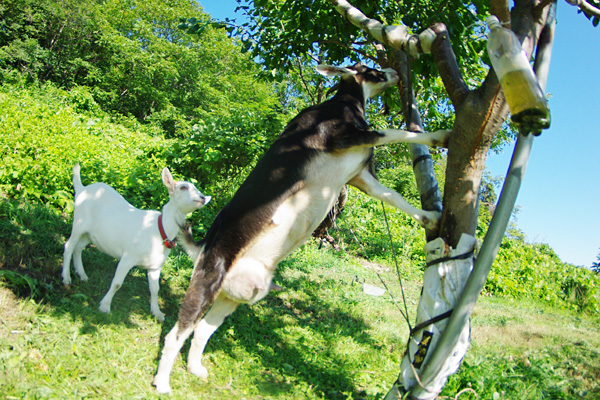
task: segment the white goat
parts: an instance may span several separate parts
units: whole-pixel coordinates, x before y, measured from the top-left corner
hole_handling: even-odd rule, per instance
[[[136,265],[147,269],[151,300],[151,312],[160,321],[164,321],[164,315],[160,310],[158,303],[159,280],[162,266],[174,246],[177,234],[184,223],[187,214],[207,204],[212,197],[202,195],[192,183],[174,180],[168,168],[162,170],[162,180],[169,192],[169,201],[163,206],[162,213],[152,210],[141,210],[132,206],[115,190],[107,184],[99,182],[83,187],[80,176],[80,167],[77,163],[73,169],[73,183],[75,194],[74,218],[71,235],[65,245],[62,272],[63,284],[68,287],[71,283],[70,264],[72,256],[75,270],[83,282],[89,280],[83,268],[81,252],[91,242],[101,251],[120,260],[109,290],[100,303],[99,310],[106,313],[110,312],[112,298],[119,289],[129,271]]]
[[[378,183],[372,168],[373,147],[390,143],[407,142],[446,146],[449,136],[448,130],[422,134],[392,129],[374,131],[369,129],[364,113],[366,100],[399,81],[397,73],[391,69],[380,71],[358,64],[352,67],[319,66],[318,71],[326,76],[341,75],[341,81],[336,95],[324,103],[305,109],[289,123],[283,132],[264,155],[228,204],[220,211],[201,243],[195,245],[188,232],[186,241],[189,253],[197,255],[191,280],[179,312],[178,322],[166,337],[157,373],[153,382],[159,393],[170,392],[169,376],[175,359],[187,337],[194,332],[187,362],[188,372],[206,379],[208,373],[201,360],[206,343],[225,318],[235,310],[240,303],[254,303],[265,297],[272,287],[271,281],[278,263],[307,240],[331,208],[344,185],[351,184],[368,194],[408,213],[422,225],[436,229],[441,213],[434,211],[424,211],[411,206],[398,193]]]

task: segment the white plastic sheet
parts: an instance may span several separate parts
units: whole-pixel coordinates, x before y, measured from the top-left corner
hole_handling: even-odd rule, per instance
[[[407,392],[417,384],[420,390],[415,390],[412,394],[416,399],[423,400],[435,399],[444,386],[449,376],[456,372],[462,359],[465,355],[470,341],[470,323],[466,324],[460,333],[458,342],[454,348],[449,351],[451,355],[441,367],[439,374],[427,384],[423,384],[418,377],[420,370],[432,352],[444,331],[449,319],[444,318],[429,325],[425,324],[438,316],[449,315],[456,305],[474,264],[474,252],[478,241],[470,235],[463,234],[456,249],[446,249],[446,244],[440,237],[428,243],[425,247],[426,257],[428,265],[423,275],[423,289],[418,307],[415,328],[422,324],[426,325],[419,329],[413,328],[401,366],[401,372],[397,381],[387,397],[388,400],[401,398],[403,393]]]

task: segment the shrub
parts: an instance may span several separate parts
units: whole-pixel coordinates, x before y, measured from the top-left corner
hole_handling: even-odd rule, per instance
[[[72,166],[77,162],[81,163],[84,184],[102,181],[116,188],[136,207],[160,207],[166,196],[166,190],[161,189],[160,172],[165,163],[156,156],[170,146],[170,142],[160,138],[151,127],[143,127],[134,121],[115,121],[108,115],[98,110],[88,92],[83,88],[69,93],[50,85],[26,88],[5,85],[0,88],[0,156],[4,162],[0,166],[0,191],[11,198],[28,200],[38,204],[45,204],[62,211],[70,211],[72,207]],[[81,109],[88,109],[93,111],[83,113]],[[127,124],[133,125],[133,129],[128,128]]]
[[[600,279],[590,270],[563,263],[551,248],[546,244],[527,244],[523,238],[515,238],[505,237],[486,283],[485,289],[487,293],[515,299],[527,298],[540,299],[556,306],[576,309],[582,311],[597,312],[600,296]]]

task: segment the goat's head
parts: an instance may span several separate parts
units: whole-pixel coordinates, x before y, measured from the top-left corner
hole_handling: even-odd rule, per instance
[[[367,67],[359,62],[353,66],[347,67],[339,67],[328,65],[318,65],[316,68],[319,73],[325,76],[341,76],[342,80],[349,79],[353,79],[362,87],[365,98],[365,100],[375,96],[391,86],[395,85],[399,79],[397,72],[390,68],[379,70]]]
[[[162,172],[162,182],[167,188],[169,193],[170,201],[174,202],[176,207],[183,213],[187,214],[206,205],[211,200],[211,196],[204,196],[192,183],[184,181],[175,181],[168,168],[165,167]]]

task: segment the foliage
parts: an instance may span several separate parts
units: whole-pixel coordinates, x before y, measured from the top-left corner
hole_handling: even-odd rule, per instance
[[[214,194],[224,199],[230,197],[278,134],[283,128],[283,120],[287,115],[273,112],[262,116],[257,112],[246,111],[233,114],[227,117],[207,116],[203,121],[192,127],[189,137],[183,141],[175,141],[171,152],[167,157],[167,164],[172,166],[185,175],[196,177],[202,187],[213,186]]]
[[[188,35],[177,28],[178,17],[183,14],[195,14],[201,19],[209,18],[196,3],[183,0],[171,0],[84,2],[69,0],[6,0],[0,7],[0,82],[12,82],[24,73],[29,81],[52,82],[68,91],[80,87],[88,87],[93,98],[104,110],[134,117],[142,123],[152,123],[164,130],[168,137],[187,137],[192,126],[199,123],[208,115],[225,118],[245,112],[264,118],[278,106],[270,85],[259,82],[253,77],[257,69],[249,56],[242,54],[222,30],[210,28],[195,36]]]
[[[72,166],[77,162],[81,163],[84,184],[103,181],[116,188],[135,206],[143,208],[159,208],[164,202],[167,194],[160,180],[160,172],[164,165],[160,154],[171,144],[157,135],[157,130],[150,127],[143,127],[133,120],[123,118],[117,123],[109,115],[100,111],[84,87],[68,93],[51,85],[27,88],[5,85],[0,90],[0,155],[3,160],[0,170],[0,189],[7,197],[24,199],[48,205],[56,209],[68,211],[72,210]],[[81,113],[76,110],[89,107],[97,111]]]
[[[588,269],[563,263],[549,246],[545,244],[527,244],[522,237],[504,237],[498,255],[486,282],[485,290],[492,295],[518,299],[529,298],[542,300],[557,307],[566,307],[581,311],[596,312],[600,311],[600,280],[598,276]]]
[[[362,31],[334,12],[332,4],[326,0],[313,1],[303,0],[239,0],[239,8],[248,22],[239,25],[230,19],[221,24],[233,35],[241,40],[254,57],[259,58],[265,76],[272,77],[298,73],[317,63],[345,64],[351,62],[380,63],[373,40]],[[386,24],[403,24],[415,33],[420,33],[433,23],[439,22],[439,15],[446,15],[443,22],[447,25],[455,55],[469,87],[476,87],[488,71],[488,67],[480,60],[488,60],[485,50],[484,19],[488,12],[488,3],[484,1],[468,2],[424,1],[410,1],[401,3],[364,1],[358,0],[351,3],[370,17],[377,19]],[[451,128],[454,118],[454,112],[430,55],[423,55],[418,59],[409,61],[413,74],[413,89],[416,95],[423,121],[428,130]],[[392,114],[398,114],[401,106],[399,99],[386,93],[383,100]],[[512,137],[506,124],[494,144],[495,149]]]
[[[591,270],[597,273],[600,273],[600,253],[597,257],[597,261],[592,263]]]

